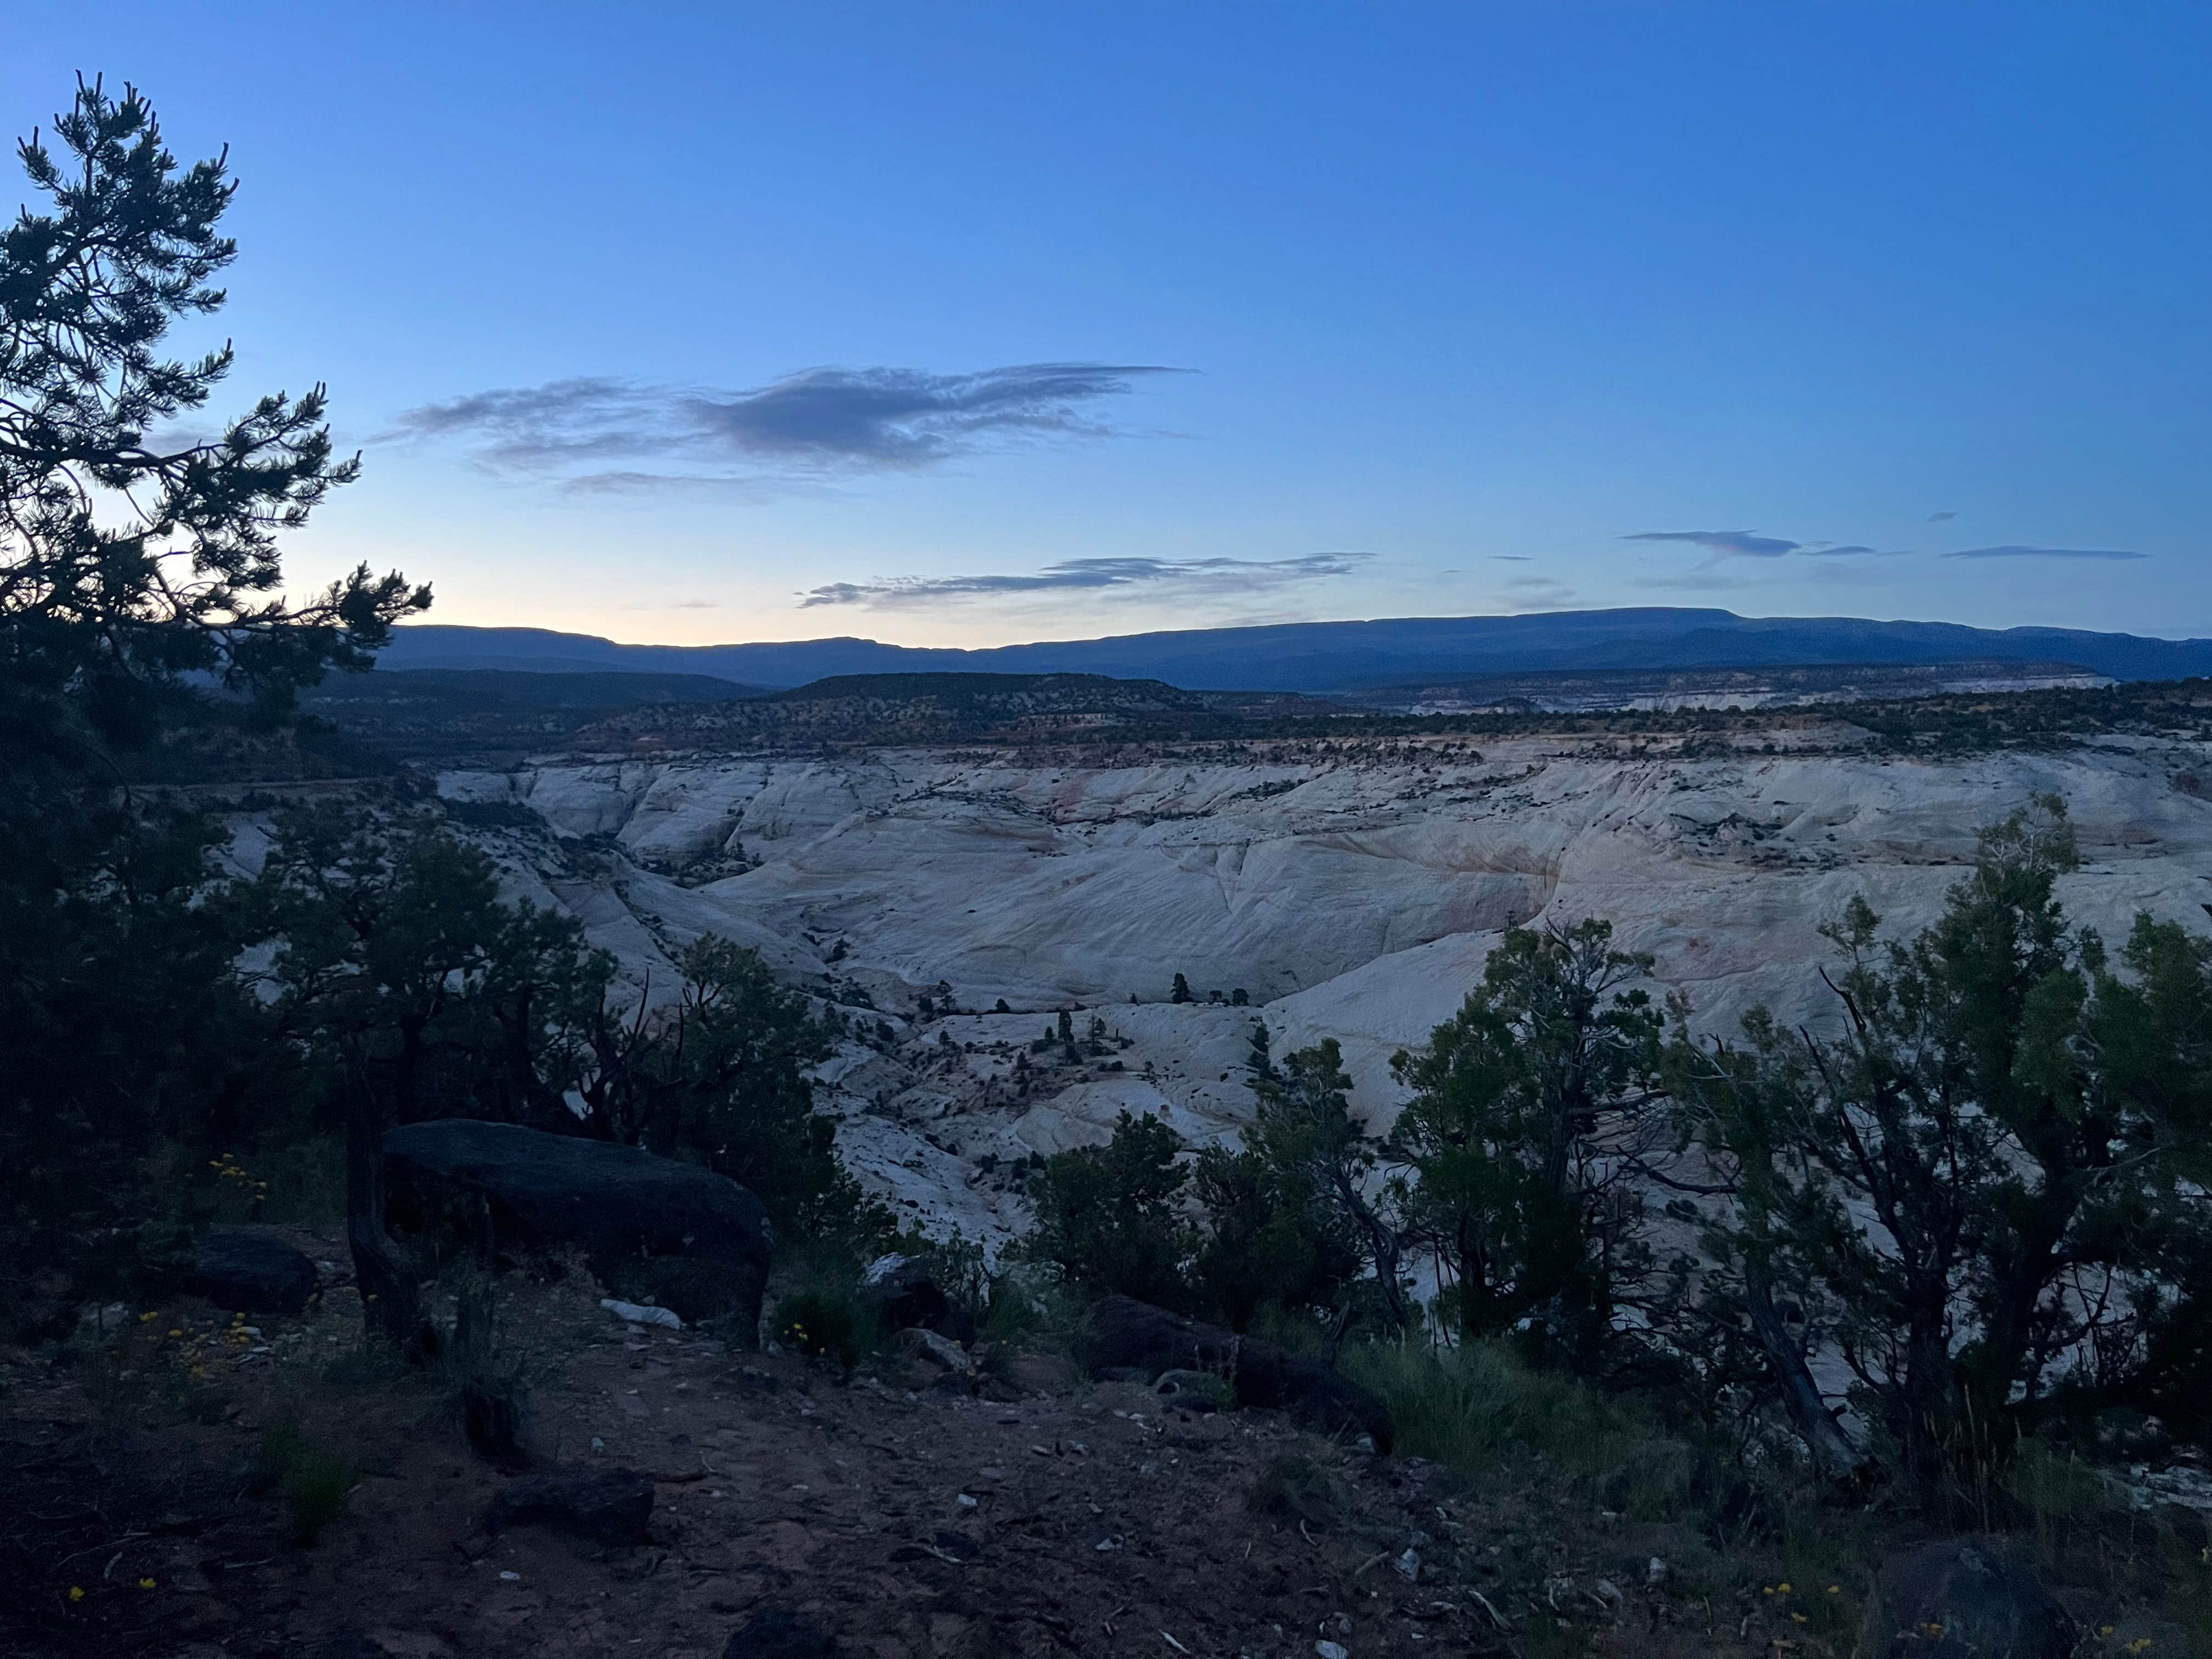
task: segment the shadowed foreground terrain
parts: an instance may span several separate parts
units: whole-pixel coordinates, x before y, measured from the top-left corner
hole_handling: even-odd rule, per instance
[[[1062,1358],[1015,1355],[978,1397],[892,1355],[870,1357],[849,1382],[834,1363],[732,1351],[721,1341],[621,1323],[575,1280],[511,1290],[507,1325],[537,1387],[537,1438],[555,1458],[648,1474],[656,1491],[647,1543],[609,1548],[526,1526],[489,1536],[478,1523],[507,1479],[465,1445],[435,1376],[408,1377],[359,1354],[358,1298],[329,1267],[331,1286],[301,1321],[259,1320],[248,1340],[225,1339],[228,1316],[191,1301],[125,1322],[126,1363],[67,1379],[15,1375],[0,1436],[13,1474],[1,1516],[14,1600],[0,1633],[9,1653],[470,1656],[602,1652],[713,1656],[750,1612],[773,1607],[806,1613],[860,1654],[1156,1653],[1260,1651],[1302,1654],[1329,1638],[1361,1654],[1518,1647],[1459,1578],[1466,1571],[1517,1627],[1629,1633],[1642,1651],[1704,1650],[1705,1613],[1643,1584],[1663,1529],[1577,1515],[1570,1528],[1528,1524],[1537,1493],[1479,1505],[1436,1463],[1374,1457],[1294,1430],[1273,1413],[1180,1412],[1134,1383],[1081,1383]],[[301,1542],[285,1494],[254,1472],[277,1423],[360,1471],[350,1501],[311,1546]],[[1759,1627],[1723,1633],[1729,1653],[1760,1648],[1767,1608],[1747,1601]],[[1559,1625],[1547,1600],[1576,1585]],[[337,1263],[336,1241],[306,1239]]]
[[[608,1547],[529,1524],[489,1534],[481,1523],[510,1475],[470,1450],[453,1404],[454,1377],[368,1357],[336,1238],[292,1234],[322,1261],[325,1287],[300,1319],[241,1321],[190,1297],[120,1315],[119,1328],[65,1371],[15,1357],[0,1432],[9,1480],[0,1491],[0,1650],[10,1654],[428,1659],[602,1653],[713,1659],[748,1619],[771,1608],[804,1616],[858,1656],[1270,1654],[1300,1659],[1332,1641],[1351,1654],[1845,1656],[1863,1650],[1858,1627],[1876,1556],[1902,1536],[1894,1520],[1775,1510],[1771,1500],[1691,1492],[1670,1468],[1682,1447],[1601,1413],[1520,1424],[1526,1443],[1457,1469],[1415,1455],[1381,1456],[1297,1431],[1275,1413],[1182,1410],[1133,1382],[1088,1383],[1047,1343],[988,1358],[976,1389],[889,1348],[855,1369],[625,1322],[601,1309],[586,1276],[503,1279],[501,1360],[531,1379],[541,1459],[647,1475],[655,1498],[642,1542]],[[2191,1569],[2173,1558],[2190,1511],[2098,1505],[2093,1480],[2042,1522],[2043,1565],[2100,1656],[2188,1652]],[[271,1445],[303,1445],[340,1473],[321,1504],[271,1465]],[[2163,1586],[2168,1617],[2142,1611]]]

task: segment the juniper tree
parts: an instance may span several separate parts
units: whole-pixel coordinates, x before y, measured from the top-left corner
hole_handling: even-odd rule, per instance
[[[0,233],[0,1029],[9,1032],[9,1065],[0,1068],[0,1165],[9,1187],[0,1209],[0,1255],[27,1267],[76,1268],[149,1213],[141,1160],[165,1138],[198,1142],[289,1061],[280,1051],[255,1057],[260,1012],[241,996],[222,913],[201,902],[221,833],[190,814],[158,810],[118,787],[117,757],[147,746],[215,691],[276,710],[329,666],[363,667],[395,620],[428,604],[428,591],[362,570],[303,601],[284,598],[277,543],[356,471],[331,444],[323,391],[262,396],[211,436],[188,435],[234,361],[228,345],[191,358],[170,355],[173,328],[218,311],[225,296],[212,283],[236,251],[218,228],[236,190],[221,155],[182,167],[163,143],[153,109],[134,88],[116,97],[82,82],[47,143],[35,132],[17,151],[34,197]]]
[[[1747,1019],[1741,1042],[1698,1045],[1679,1036],[1672,1065],[1689,1131],[1701,1144],[1729,1201],[1712,1227],[1709,1305],[1723,1316],[1740,1310],[1801,1432],[1823,1462],[1848,1468],[1881,1449],[1925,1503],[1939,1507],[1978,1482],[2025,1432],[2087,1428],[2110,1407],[2167,1412],[2201,1425],[2212,1379],[2201,1329],[2212,1293],[2212,1219],[2204,1196],[2206,1131],[2212,1128],[2212,940],[2139,916],[2115,964],[2094,933],[2069,929],[2055,888],[2079,860],[2063,801],[2049,796],[1983,833],[1974,872],[1953,889],[1941,919],[1907,941],[1884,941],[1876,915],[1859,900],[1827,931],[1842,958],[1831,982],[1842,1019],[1834,1036],[1786,1029],[1763,1010]],[[1852,1373],[1851,1397],[1880,1448],[1846,1437],[1805,1375],[1805,1351],[1814,1341],[1832,1342]],[[1807,1316],[1794,1331],[1769,1311],[1785,1296]]]
[[[1641,1199],[1630,1178],[1652,1146],[1663,1019],[1636,981],[1650,972],[1651,958],[1613,949],[1609,923],[1591,919],[1568,928],[1511,929],[1489,957],[1481,982],[1421,1050],[1395,1056],[1393,1075],[1413,1090],[1384,1151],[1410,1232],[1437,1260],[1446,1318],[1469,1336],[1522,1330],[1538,1346],[1577,1365],[1598,1364],[1609,1344],[1621,1301],[1642,1288],[1653,1264],[1644,1237]]]

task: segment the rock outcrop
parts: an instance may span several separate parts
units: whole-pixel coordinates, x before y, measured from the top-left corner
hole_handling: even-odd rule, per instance
[[[1024,1225],[1023,1183],[1002,1176],[1007,1164],[1108,1137],[1117,1111],[1152,1112],[1194,1146],[1234,1139],[1254,1109],[1246,1063],[1255,1024],[1276,1054],[1330,1036],[1341,1042],[1356,1109],[1380,1132],[1403,1101],[1388,1062],[1456,1010],[1507,926],[1608,917],[1621,946],[1655,957],[1655,996],[1681,993],[1698,1030],[1731,1035],[1753,1005],[1819,1030],[1838,1019],[1820,925],[1863,895],[1898,935],[1929,922],[1974,854],[1974,831],[2044,792],[2068,800],[2086,861],[2058,890],[2070,917],[2119,939],[2139,909],[2203,930],[2212,896],[2212,760],[2202,741],[2127,737],[1948,759],[1870,752],[1866,732],[1808,717],[1804,726],[1688,753],[1671,740],[1567,736],[1237,743],[1111,750],[878,750],[831,757],[684,756],[446,774],[440,786],[453,799],[527,805],[546,831],[495,835],[517,895],[569,910],[620,963],[631,994],[660,1000],[679,982],[671,954],[710,930],[761,950],[774,969],[855,1021],[817,1077],[817,1103],[839,1120],[839,1151],[867,1188],[911,1221],[998,1245]],[[611,836],[625,854],[586,876],[562,864],[562,841]],[[1110,1030],[1076,1060],[1047,1034],[1061,1008]],[[1179,971],[1199,1000],[1167,1001]]]
[[[745,1187],[696,1164],[653,1156],[639,1149],[471,1120],[441,1120],[394,1128],[383,1139],[387,1214],[397,1231],[467,1236],[487,1208],[496,1249],[538,1252],[580,1249],[600,1282],[617,1297],[666,1306],[687,1322],[720,1325],[746,1345],[754,1340],[771,1257],[773,1232],[762,1202]]]
[[[1302,1425],[1323,1434],[1368,1434],[1378,1450],[1388,1452],[1393,1443],[1393,1426],[1388,1407],[1381,1398],[1324,1364],[1262,1340],[1243,1337],[1124,1297],[1109,1297],[1097,1304],[1091,1313],[1089,1356],[1094,1375],[1141,1372],[1148,1383],[1170,1372],[1194,1370],[1223,1377],[1237,1405],[1284,1412]]]
[[[2002,1557],[1993,1540],[1961,1538],[1935,1541],[1891,1559],[1881,1567],[1866,1617],[1863,1651],[1892,1659],[2069,1659],[2075,1651],[2078,1635],[2072,1619],[2032,1572]]]
[[[297,1316],[318,1287],[318,1274],[313,1262],[301,1251],[270,1230],[254,1227],[225,1227],[212,1229],[199,1243],[188,1287],[220,1308],[245,1313]]]

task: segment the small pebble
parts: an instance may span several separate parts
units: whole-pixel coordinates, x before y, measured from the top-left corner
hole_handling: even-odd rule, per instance
[[[978,1498],[964,1492],[957,1495],[957,1504],[963,1508],[975,1508],[978,1506]]]
[[[1333,1641],[1324,1639],[1316,1642],[1315,1651],[1319,1659],[1350,1659],[1348,1650],[1341,1645]]]
[[[512,1582],[519,1582],[521,1576],[519,1572],[510,1570],[502,1570],[498,1576],[502,1581]]]

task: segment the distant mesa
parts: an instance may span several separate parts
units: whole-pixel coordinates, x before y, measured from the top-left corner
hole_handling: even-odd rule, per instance
[[[924,673],[1074,674],[1158,682],[1191,691],[1263,690],[1352,696],[1411,685],[1534,673],[1893,666],[1987,664],[2064,669],[2117,680],[2171,679],[2212,673],[2212,640],[2172,640],[2057,628],[1978,629],[1954,623],[1836,617],[1750,618],[1717,609],[1648,607],[1526,615],[1320,623],[1176,631],[969,650],[898,647],[857,638],[690,647],[630,645],[544,629],[424,624],[401,627],[381,663],[386,670],[465,670],[538,674],[642,673],[704,678],[783,691],[834,677]]]

